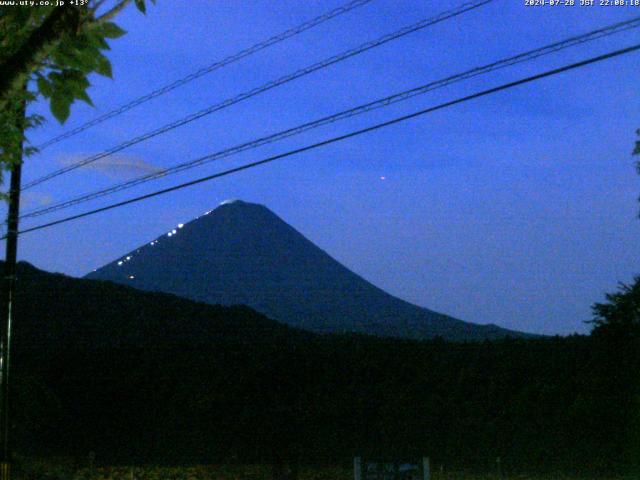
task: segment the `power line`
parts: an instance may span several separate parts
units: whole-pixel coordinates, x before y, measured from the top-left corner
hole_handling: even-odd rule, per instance
[[[567,39],[478,67],[408,90],[385,97],[359,106],[263,137],[228,148],[190,161],[179,164],[159,172],[155,172],[118,184],[45,207],[28,212],[21,216],[21,219],[36,217],[73,206],[114,193],[160,178],[224,158],[317,128],[321,126],[358,115],[415,97],[457,82],[541,57],[577,45],[592,41],[617,33],[640,27],[640,16],[630,20],[609,25],[584,34]]]
[[[331,19],[371,2],[373,0],[355,0],[283,32],[215,62],[188,75],[127,103],[119,107],[93,119],[67,132],[52,138],[37,146],[40,151],[49,146],[76,135],[90,128],[136,107],[148,101],[178,88],[194,80],[276,44],[321,24]]]
[[[640,43],[636,45],[561,67],[482,91],[403,116],[326,140],[257,161],[160,190],[106,206],[26,229],[17,233],[22,234],[43,229],[120,207],[165,194],[255,167],[341,141],[367,133],[436,111],[472,100],[565,72],[629,53],[640,50]],[[0,240],[7,237],[3,236]]]
[[[401,29],[319,62],[245,92],[175,121],[157,129],[129,140],[100,153],[84,159],[27,183],[23,186],[23,190],[27,189],[61,175],[111,155],[131,146],[165,133],[176,128],[223,109],[274,88],[372,49],[409,34],[457,16],[492,2],[494,0],[481,0],[473,2],[468,2],[460,6]]]

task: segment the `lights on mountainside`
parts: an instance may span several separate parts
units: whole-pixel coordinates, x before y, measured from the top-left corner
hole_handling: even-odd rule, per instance
[[[185,224],[183,223],[179,223],[176,228],[173,229],[167,233],[167,237],[171,237],[177,234],[179,229],[184,228]],[[128,255],[117,262],[117,266],[121,266],[125,263],[132,260],[134,254],[130,254],[132,255]],[[159,243],[159,239],[156,239],[149,242],[148,246],[154,246]],[[135,250],[135,253],[140,253],[141,249],[139,248]],[[126,278],[132,279],[135,277],[130,276]]]
[[[127,256],[121,260],[117,262],[118,266],[122,266],[123,264],[124,263],[131,260],[133,256],[129,255]]]
[[[176,228],[173,229],[167,233],[167,237],[171,237],[177,234],[179,229],[184,228],[185,224],[183,223],[179,223]],[[132,260],[134,254],[130,254],[118,261],[116,265],[121,266],[125,263]],[[159,243],[159,239],[156,239],[149,242],[148,246],[154,246]],[[139,248],[135,250],[135,253],[140,253],[141,249]],[[127,279],[134,279],[134,276],[128,276]]]

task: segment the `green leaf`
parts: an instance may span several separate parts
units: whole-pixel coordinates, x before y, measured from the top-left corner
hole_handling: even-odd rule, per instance
[[[127,32],[114,23],[108,22],[103,24],[101,29],[102,35],[106,38],[115,39],[121,37]]]
[[[45,119],[42,115],[36,114],[31,114],[33,115],[26,116],[25,119],[25,124],[26,126],[25,130],[28,129],[40,126],[44,123]]]
[[[49,81],[54,85],[58,82],[62,81],[63,80],[63,76],[61,72],[57,71],[53,71],[49,72],[48,77]]]
[[[70,114],[70,105],[73,98],[62,94],[57,93],[51,97],[50,106],[51,112],[60,123],[64,123]]]
[[[86,35],[88,41],[91,46],[100,50],[110,50],[110,47],[102,35],[98,33],[93,31],[89,31]]]
[[[139,11],[140,11],[144,14],[146,14],[146,8],[145,1],[143,0],[135,0],[135,4]]]
[[[38,76],[37,81],[37,85],[38,89],[43,96],[49,98],[53,94],[53,90],[51,85],[49,81],[43,76]]]
[[[62,53],[64,54],[57,63],[60,68],[69,67],[88,73],[94,70],[97,64],[96,56],[100,54],[99,49],[94,46],[89,44],[79,45],[69,49],[65,49]]]
[[[28,146],[24,148],[23,153],[24,156],[27,157],[34,155],[34,154],[39,152],[39,151],[36,147],[30,146]]]
[[[95,72],[101,75],[105,76],[109,78],[113,78],[112,75],[112,69],[110,61],[103,55],[99,55],[96,59],[97,61],[97,65],[95,69]]]
[[[64,83],[63,89],[77,96],[77,93],[85,90],[90,86],[89,82],[83,74],[78,72],[68,76],[65,80],[65,85]]]
[[[79,92],[76,94],[77,98],[78,98],[83,101],[89,105],[93,107],[95,106],[92,101],[91,99],[86,92],[86,91],[82,90],[84,91]]]

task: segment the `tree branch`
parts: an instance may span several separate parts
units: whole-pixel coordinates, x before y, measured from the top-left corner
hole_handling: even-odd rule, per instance
[[[129,4],[131,0],[122,0],[110,10],[106,12],[95,20],[95,23],[102,23],[106,22],[115,16],[121,11]]]
[[[73,7],[67,8],[56,8],[29,37],[19,49],[4,62],[0,66],[0,108],[4,108],[9,97],[27,81],[29,75],[47,56],[54,47],[59,44],[65,33],[72,34],[76,32],[79,25],[81,14],[80,10]]]
[[[91,7],[94,13],[103,5],[106,0],[96,0]]]

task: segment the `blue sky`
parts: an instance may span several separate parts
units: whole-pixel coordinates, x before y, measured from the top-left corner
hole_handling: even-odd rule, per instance
[[[470,321],[547,334],[585,332],[591,304],[640,272],[639,178],[635,173],[631,153],[640,121],[637,96],[640,55],[636,53],[467,103],[321,149],[138,204],[30,234],[21,238],[19,257],[45,269],[80,276],[231,197],[264,204],[346,266],[387,291],[408,301]],[[154,169],[159,169],[542,45],[640,15],[638,7],[524,7],[524,0],[497,0],[485,7],[410,35],[121,152],[109,165],[80,169],[25,192],[24,211],[104,187]],[[62,127],[49,117],[45,103],[32,107],[50,119],[31,136],[35,145],[169,82],[344,3],[339,1],[264,0],[160,1],[143,16],[131,7],[118,21],[130,33],[112,43],[113,80],[93,76],[90,94],[97,108],[75,104],[70,120]],[[25,182],[147,131],[374,38],[456,6],[463,2],[377,0],[262,52],[198,80],[29,158],[24,169]],[[343,121],[290,139],[23,224],[29,226],[258,159],[548,69],[634,44],[640,37],[634,30],[468,81],[366,115]]]

